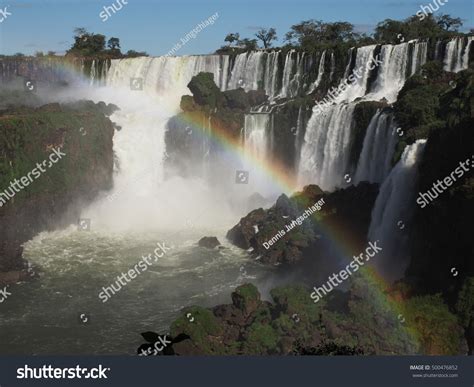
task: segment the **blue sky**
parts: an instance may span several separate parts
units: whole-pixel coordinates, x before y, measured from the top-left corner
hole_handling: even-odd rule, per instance
[[[241,37],[252,37],[258,27],[276,27],[280,44],[292,24],[312,18],[327,21],[350,21],[361,31],[370,32],[376,23],[386,18],[403,19],[414,14],[420,9],[420,5],[427,5],[436,0],[248,0],[127,0],[129,3],[105,22],[98,16],[105,6],[109,6],[119,0],[0,0],[0,10],[7,6],[7,11],[12,14],[0,23],[0,54],[11,54],[19,52],[31,54],[37,51],[49,51],[64,52],[73,42],[73,31],[75,27],[83,27],[92,32],[120,38],[122,51],[130,49],[147,52],[152,55],[162,55],[168,52],[182,37],[199,23],[218,11],[219,17],[215,24],[204,29],[195,39],[190,41],[176,53],[177,55],[209,53],[224,44],[223,39],[228,32],[240,32]],[[437,12],[446,13],[464,19],[464,29],[474,28],[473,0],[450,0]]]

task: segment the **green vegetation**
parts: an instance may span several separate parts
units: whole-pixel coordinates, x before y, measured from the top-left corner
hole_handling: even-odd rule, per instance
[[[107,59],[128,57],[149,56],[144,52],[139,52],[131,50],[124,54],[122,54],[120,47],[120,39],[112,36],[107,42],[105,36],[101,34],[90,33],[84,28],[76,28],[74,31],[74,44],[66,53],[67,56],[82,57],[93,57]]]
[[[321,20],[309,19],[291,26],[290,31],[285,34],[285,44],[282,49],[298,49],[308,52],[314,52],[328,48],[345,50],[349,47],[373,44],[384,44],[389,43],[394,44],[415,39],[424,39],[435,38],[444,39],[460,35],[459,28],[463,25],[461,18],[454,18],[445,14],[435,15],[431,14],[421,20],[416,14],[402,21],[390,19],[378,23],[373,34],[369,35],[355,31],[355,26],[351,23],[339,21],[326,23]],[[227,34],[224,40],[230,45],[219,48],[218,53],[238,53],[258,49],[257,40],[247,38],[241,39],[239,32]],[[277,38],[277,34],[274,28],[259,30],[255,36],[262,42],[263,49],[269,49]]]
[[[458,324],[456,316],[449,311],[448,307],[443,301],[441,295],[414,296],[404,304],[404,314],[406,318],[408,328],[414,336],[417,336],[421,345],[420,349],[422,353],[432,355],[452,355],[459,354],[462,331]]]
[[[103,168],[102,182],[97,185],[105,184],[104,188],[111,185],[110,175],[107,179],[107,168],[112,168],[112,157],[105,151],[112,148],[112,139],[113,131],[112,124],[98,105],[91,102],[66,105],[52,104],[37,108],[19,108],[3,111],[0,115],[0,191],[8,188],[11,181],[25,176],[35,168],[37,163],[47,159],[53,148],[61,147],[66,156],[50,168],[24,190],[19,191],[8,205],[13,203],[47,194],[54,195],[73,191],[91,179],[90,171],[95,169],[98,175]]]

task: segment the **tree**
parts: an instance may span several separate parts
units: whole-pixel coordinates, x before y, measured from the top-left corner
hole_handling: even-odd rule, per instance
[[[292,26],[290,31],[285,36],[285,40],[289,42],[290,44],[299,46],[307,50],[314,50],[319,45],[323,44],[328,45],[334,45],[338,43],[348,43],[355,44],[362,36],[354,32],[354,27],[352,24],[345,22],[326,23],[320,20],[311,19]]]
[[[446,31],[458,31],[458,30],[462,25],[463,24],[461,18],[453,18],[448,15],[443,14],[443,15],[438,16],[436,19],[438,25]]]
[[[134,50],[130,50],[124,55],[127,57],[133,58],[137,57],[146,56],[150,56],[145,52],[139,52]]]
[[[35,52],[35,57],[44,57],[44,53],[42,51],[39,51]]]
[[[224,40],[225,42],[229,42],[229,45],[231,45],[235,42],[238,42],[240,39],[240,34],[238,33],[228,33]]]
[[[119,38],[112,37],[108,40],[107,45],[107,47],[112,50],[120,49],[120,43]]]
[[[56,52],[54,51],[48,51],[47,54],[47,56],[56,56]]]
[[[89,33],[86,29],[81,27],[74,30],[74,43],[70,50],[67,51],[67,55],[68,54],[83,56],[96,56],[103,53],[105,46],[105,36],[100,34]]]
[[[257,40],[256,39],[252,39],[244,38],[246,39],[239,40],[238,44],[240,45],[238,46],[243,46],[245,49],[250,51],[255,50],[258,48]]]
[[[273,28],[268,29],[262,28],[255,35],[258,39],[262,41],[263,44],[265,49],[271,47],[273,41],[277,39],[276,30]]]

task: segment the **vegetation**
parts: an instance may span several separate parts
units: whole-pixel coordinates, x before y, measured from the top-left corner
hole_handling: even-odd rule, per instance
[[[106,37],[101,34],[90,33],[84,28],[76,28],[74,31],[74,44],[66,53],[67,56],[85,57],[113,58],[148,56],[148,54],[144,52],[138,52],[130,49],[126,54],[122,54],[120,46],[120,42],[119,38],[113,37],[109,38],[106,42]]]
[[[282,48],[295,48],[310,52],[328,48],[358,46],[373,44],[399,43],[413,39],[448,38],[459,35],[459,29],[463,24],[461,18],[454,18],[445,14],[435,15],[431,14],[421,20],[418,16],[414,15],[402,21],[390,19],[378,23],[373,34],[369,35],[356,31],[353,24],[346,22],[325,22],[321,20],[309,19],[291,26],[290,31],[285,34],[286,45]],[[220,48],[219,53],[253,50],[259,48],[255,39],[242,39],[238,31],[227,35],[224,40],[228,45]],[[277,34],[275,28],[262,28],[255,35],[262,44],[262,49],[269,49],[277,38]]]

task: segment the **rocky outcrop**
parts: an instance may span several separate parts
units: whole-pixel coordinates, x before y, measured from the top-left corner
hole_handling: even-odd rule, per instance
[[[270,291],[272,302],[263,301],[257,288],[251,284],[240,285],[232,294],[232,303],[208,309],[195,306],[183,309],[182,314],[171,324],[170,337],[180,338],[178,343],[172,343],[162,354],[187,356],[192,355],[342,355],[435,354],[460,354],[465,352],[465,342],[462,338],[462,332],[454,316],[439,297],[415,297],[407,299],[403,307],[395,313],[383,302],[377,302],[380,285],[357,273],[353,278],[350,290],[344,293],[336,290],[317,303],[310,299],[310,290],[300,285],[280,287]],[[386,289],[385,298],[391,303],[400,295],[395,289]],[[406,324],[401,324],[397,315],[401,311],[406,320]],[[413,328],[417,331],[417,336],[413,336]]]
[[[85,101],[68,105],[52,104],[34,108],[19,108],[0,111],[0,195],[3,201],[0,207],[0,282],[14,282],[25,277],[25,263],[22,259],[22,244],[29,240],[39,232],[59,228],[77,222],[81,206],[93,200],[99,191],[110,189],[112,185],[113,159],[113,146],[112,141],[114,130],[113,124],[106,115],[111,113],[115,107]],[[57,162],[52,163],[50,157],[57,150],[64,154]],[[13,190],[11,185],[16,179],[23,184],[23,189]],[[38,170],[38,163],[44,162],[42,169]]]
[[[365,239],[370,221],[370,215],[378,190],[377,185],[365,183],[360,183],[357,187],[352,186],[330,193],[325,193],[318,186],[310,185],[290,198],[283,194],[279,197],[274,206],[267,210],[259,209],[253,210],[227,233],[227,237],[232,244],[244,249],[252,249],[252,255],[259,258],[261,262],[271,264],[293,264],[306,258],[311,259],[316,256],[325,254],[326,237],[323,225],[328,224],[340,224],[362,247],[365,243]],[[301,217],[310,212],[315,205],[320,209],[315,211],[305,219]]]

